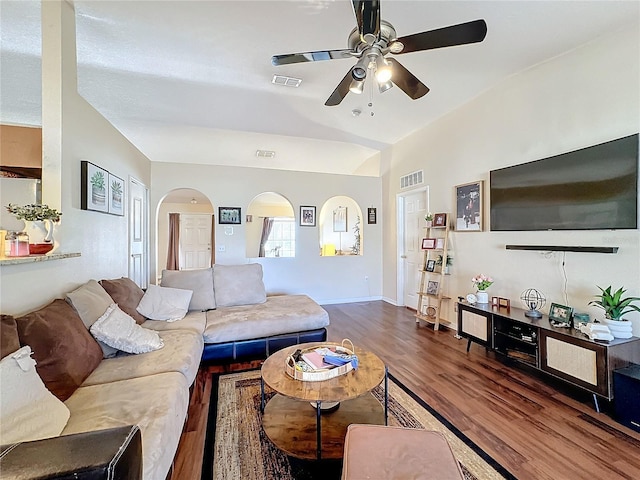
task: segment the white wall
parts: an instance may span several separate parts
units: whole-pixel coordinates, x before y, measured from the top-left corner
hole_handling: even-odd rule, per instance
[[[225,252],[216,251],[216,263],[227,264],[247,263],[245,244],[246,227],[245,218],[248,205],[255,196],[263,192],[277,192],[292,202],[297,224],[299,226],[299,205],[316,205],[318,214],[322,205],[331,197],[343,195],[353,198],[362,209],[381,205],[381,178],[229,167],[159,163],[153,163],[151,167],[151,211],[155,213],[159,201],[168,192],[176,188],[192,188],[203,192],[215,206],[242,207],[242,224],[232,226],[232,232],[225,233],[225,225],[216,225],[216,247],[224,246]],[[295,258],[273,258],[251,259],[263,264],[265,284],[269,293],[306,293],[320,303],[342,302],[375,298],[380,298],[382,291],[382,236],[384,219],[380,214],[376,225],[362,224],[363,237],[366,243],[363,256],[319,257],[318,227],[297,227],[297,254]],[[155,266],[152,266],[151,278],[155,278]],[[152,237],[152,246],[156,244],[156,239]]]
[[[514,76],[428,127],[401,141],[392,148],[391,168],[383,181],[385,202],[395,202],[400,176],[423,167],[430,189],[431,211],[454,211],[454,186],[482,179],[488,188],[489,170],[540,159],[635,133],[640,130],[640,77],[639,73],[640,41],[637,27],[614,33]],[[640,235],[638,231],[488,232],[488,192],[485,191],[485,231],[478,233],[456,232],[452,234],[454,263],[450,295],[454,298],[472,291],[471,276],[481,273],[493,276],[496,282],[489,290],[490,294],[510,298],[513,305],[520,306],[519,296],[526,288],[536,288],[547,296],[546,314],[550,301],[572,306],[577,310],[601,316],[597,308],[587,305],[598,292],[596,285],[628,288],[628,295],[640,296]],[[550,253],[505,250],[505,244],[620,246],[618,254]],[[385,243],[384,269],[385,275],[384,296],[396,299],[396,238]],[[634,313],[627,316],[634,321],[634,335],[640,335],[640,315]],[[394,218],[387,226],[388,231],[395,231],[396,223]],[[448,318],[455,318],[451,304]],[[566,298],[564,293],[566,273]]]
[[[56,228],[55,236],[60,245],[58,252],[81,252],[81,257],[70,259],[22,265],[9,265],[0,267],[1,311],[8,314],[21,314],[41,306],[71,290],[90,279],[115,278],[128,275],[128,237],[127,218],[80,210],[80,160],[88,160],[108,170],[128,182],[130,175],[149,185],[150,178],[150,162],[108,122],[77,94],[76,84],[75,41],[75,21],[72,7],[66,2],[43,2],[43,16],[49,29],[62,31],[62,46],[46,42],[47,36],[43,30],[43,137],[48,137],[43,146],[43,202],[63,212],[62,221]],[[57,69],[46,67],[45,63],[57,65]],[[8,201],[3,195],[3,202]]]

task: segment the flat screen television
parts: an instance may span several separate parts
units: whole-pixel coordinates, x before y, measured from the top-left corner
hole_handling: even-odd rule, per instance
[[[638,133],[626,137],[567,153],[527,163],[490,171],[490,227],[492,231],[575,230],[618,229],[636,229],[638,225]]]

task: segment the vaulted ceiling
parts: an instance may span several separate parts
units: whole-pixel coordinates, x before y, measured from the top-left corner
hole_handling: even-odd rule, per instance
[[[379,152],[501,83],[506,78],[622,28],[638,28],[640,1],[421,1],[381,0],[381,15],[401,36],[484,18],[489,29],[482,43],[411,53],[394,57],[431,89],[428,95],[413,101],[397,87],[381,94],[368,87],[362,95],[348,94],[339,106],[328,107],[323,104],[356,60],[345,59],[272,66],[271,55],[348,47],[347,38],[356,23],[350,0],[251,1],[92,1],[73,1],[76,10],[79,92],[153,162],[181,162],[353,174],[378,175]],[[2,0],[0,6],[1,34],[0,119],[3,123],[40,124],[40,2]],[[298,88],[272,84],[274,74],[303,79]],[[276,151],[274,158],[257,158],[257,149]]]

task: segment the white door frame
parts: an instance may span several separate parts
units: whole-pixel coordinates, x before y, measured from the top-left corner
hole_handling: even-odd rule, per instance
[[[142,236],[144,240],[143,245],[143,265],[142,270],[144,278],[144,284],[141,288],[147,288],[149,281],[150,270],[149,253],[149,189],[144,183],[133,176],[129,175],[129,186],[134,183],[144,189],[144,202],[142,214],[144,219],[142,227],[143,229]],[[133,253],[132,245],[133,225],[133,216],[131,211],[133,198],[131,194],[131,189],[129,189],[128,215],[129,219],[128,224],[128,275],[131,279],[131,273],[130,269],[131,263],[130,259]]]
[[[405,306],[404,286],[405,272],[405,254],[404,250],[405,232],[405,197],[423,191],[426,198],[427,212],[430,212],[430,203],[429,186],[427,185],[422,187],[409,190],[396,194],[396,200],[397,238],[396,242],[397,248],[397,267],[396,306]]]

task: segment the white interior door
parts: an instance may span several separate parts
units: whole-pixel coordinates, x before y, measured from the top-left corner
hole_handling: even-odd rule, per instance
[[[211,238],[212,218],[212,214],[180,214],[180,270],[186,270],[202,268],[206,268],[211,266]]]
[[[148,247],[147,237],[148,227],[147,223],[148,213],[148,207],[147,203],[148,191],[145,185],[130,177],[129,186],[129,249],[130,253],[129,262],[129,278],[135,282],[140,288],[147,288],[148,284]]]
[[[427,213],[426,198],[426,191],[422,191],[404,196],[404,251],[403,255],[404,267],[404,285],[403,289],[404,293],[404,305],[408,307],[416,309],[418,304],[418,299],[417,292],[419,288],[420,276],[420,269],[422,268],[423,254],[421,247],[421,240],[425,234],[424,225],[424,217]]]

